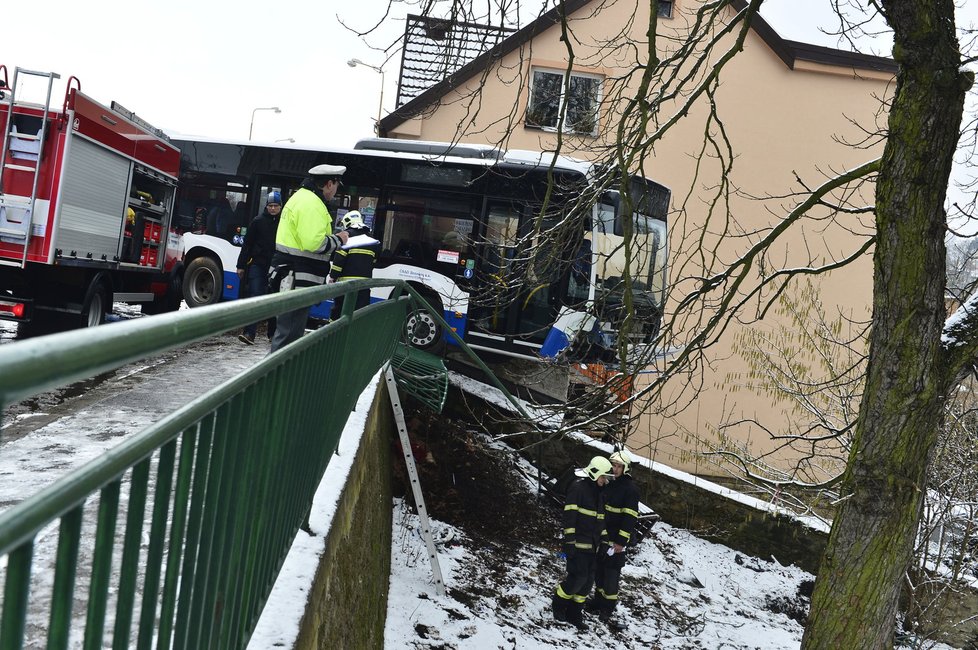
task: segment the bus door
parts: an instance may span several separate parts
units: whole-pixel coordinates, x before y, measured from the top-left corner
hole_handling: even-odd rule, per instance
[[[534,227],[539,215],[540,205],[528,205],[523,208],[524,214],[521,226],[521,235],[524,251],[521,255],[527,259],[527,269],[523,285],[523,290],[518,298],[515,331],[526,341],[542,344],[558,317],[566,284],[569,252],[563,249],[546,234],[534,234]],[[551,213],[544,216],[540,229],[541,233],[552,233],[561,217],[560,213]]]
[[[476,330],[500,336],[506,336],[514,333],[513,322],[517,316],[513,306],[520,291],[517,253],[521,215],[519,206],[511,202],[489,200],[486,205],[480,225],[474,277],[467,287],[471,294],[470,321]]]
[[[481,240],[477,263],[481,288],[474,326],[487,334],[507,338],[517,347],[526,346],[522,353],[533,354],[555,321],[559,307],[560,268],[559,259],[554,257],[549,246],[542,245],[539,237],[531,235],[538,208],[531,204],[492,199],[487,201],[484,216],[484,235]]]

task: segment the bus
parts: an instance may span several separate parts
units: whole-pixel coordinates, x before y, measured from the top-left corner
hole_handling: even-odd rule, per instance
[[[358,210],[381,246],[373,277],[403,279],[413,286],[471,348],[505,356],[538,360],[574,353],[580,358],[613,356],[620,333],[626,283],[636,317],[627,332],[635,342],[650,344],[658,331],[666,289],[668,188],[644,178],[632,175],[625,197],[616,190],[591,192],[603,170],[590,163],[531,151],[504,151],[491,146],[370,138],[359,141],[352,149],[315,149],[289,144],[273,144],[173,136],[173,144],[181,150],[179,181],[174,219],[184,241],[183,295],[190,308],[239,297],[236,257],[250,220],[264,209],[265,196],[277,189],[286,201],[313,166],[324,163],[344,165],[347,170],[329,211],[338,221],[348,210]],[[425,310],[411,313],[406,330],[412,346],[434,351],[455,341]],[[328,304],[313,308],[313,317],[328,318]],[[371,301],[386,299],[390,290],[374,289]]]

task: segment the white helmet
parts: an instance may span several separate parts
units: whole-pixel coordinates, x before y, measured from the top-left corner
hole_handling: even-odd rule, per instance
[[[630,467],[632,460],[630,453],[624,448],[613,453],[609,457],[609,461],[612,463],[622,464],[624,468],[623,473],[627,473],[630,471]]]
[[[602,456],[594,456],[591,460],[585,470],[586,475],[596,482],[600,476],[606,476],[610,478],[614,477],[612,470],[611,462],[606,458]]]
[[[366,227],[361,214],[359,211],[354,210],[346,213],[341,220],[341,226],[346,230],[353,228],[364,228]]]

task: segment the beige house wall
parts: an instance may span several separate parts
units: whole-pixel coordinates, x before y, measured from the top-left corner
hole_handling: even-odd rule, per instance
[[[781,197],[800,189],[795,175],[814,188],[832,175],[878,157],[883,147],[878,138],[873,146],[859,148],[844,143],[865,143],[867,134],[884,126],[880,99],[890,94],[890,75],[801,61],[791,70],[756,32],[750,31],[743,50],[723,72],[716,103],[735,156],[731,183],[751,197]],[[649,453],[658,461],[700,474],[720,473],[713,460],[700,453],[714,447],[723,422],[759,417],[770,430],[781,431],[808,421],[765,393],[746,387],[742,374],[749,368],[734,344],[745,327],[774,332],[786,325],[772,310],[762,324],[733,324],[709,354],[709,362],[695,375],[675,381],[668,391],[687,407],[657,412],[669,399],[654,405],[640,420],[628,446]],[[698,152],[703,146],[706,110],[702,100],[655,148],[655,155],[645,161],[645,174],[671,188],[670,240],[673,290],[666,316],[692,285],[685,277],[717,271],[741,255],[758,237],[744,234],[775,225],[793,202],[782,197],[763,200],[734,197],[731,202],[732,220],[710,269],[690,265],[707,213],[705,202],[717,180],[717,164],[700,161],[699,178],[695,178]],[[501,59],[493,69],[445,96],[440,105],[392,130],[390,136],[424,140],[505,143],[511,149],[553,150],[556,135],[523,126],[530,66],[566,67],[567,53],[555,26]],[[771,268],[827,262],[852,254],[872,233],[870,215],[844,217],[840,223],[813,222],[792,232],[767,258]],[[607,38],[609,25],[633,25],[632,31],[642,35],[650,2],[615,1],[589,3],[572,18],[577,70],[605,75],[606,81],[623,73],[593,45]],[[872,264],[869,254],[857,262],[818,281],[819,293],[831,316],[841,313],[857,322],[867,321],[871,308]],[[789,466],[796,452],[781,449],[755,424],[727,430],[733,444],[748,447],[755,453],[772,453],[765,461],[780,466]],[[602,139],[565,136],[562,153],[583,158],[594,158],[602,148]],[[677,6],[677,18],[660,21],[660,32],[683,27],[682,6]],[[615,118],[605,109],[602,128]],[[871,204],[871,187],[861,202]],[[472,102],[472,91],[481,88],[477,102]],[[695,387],[702,389],[691,401]]]

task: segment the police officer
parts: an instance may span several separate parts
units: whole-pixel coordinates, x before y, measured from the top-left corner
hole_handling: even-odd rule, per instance
[[[299,190],[289,198],[282,211],[277,230],[270,279],[271,286],[277,291],[320,285],[324,283],[329,272],[331,255],[349,240],[346,232],[332,233],[333,219],[326,206],[335,195],[341,184],[341,178],[347,169],[342,166],[323,164],[310,169]],[[271,353],[303,336],[310,307],[306,307],[279,315],[271,345]]]
[[[587,601],[587,609],[596,611],[600,619],[613,628],[619,628],[620,624],[611,617],[618,603],[620,575],[626,560],[625,548],[634,544],[633,535],[638,518],[639,491],[630,474],[631,456],[627,450],[623,449],[613,453],[609,458],[614,478],[604,492],[605,505],[604,534],[597,558],[595,580],[596,594]]]
[[[552,603],[554,619],[561,622],[569,622],[582,631],[587,629],[583,616],[585,600],[591,589],[595,575],[596,554],[604,532],[604,515],[602,490],[612,475],[612,466],[608,459],[597,455],[580,474],[581,478],[572,483],[567,493],[562,519],[563,531],[563,551],[566,556],[567,577],[558,584]]]

